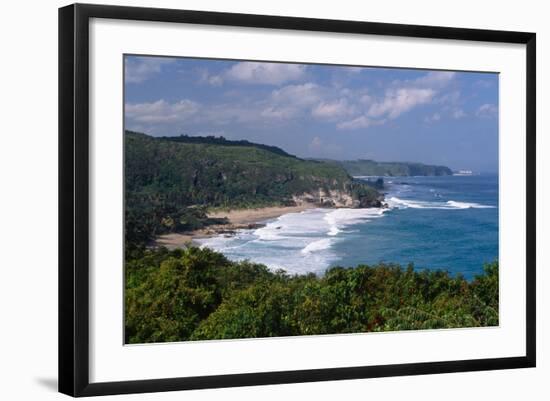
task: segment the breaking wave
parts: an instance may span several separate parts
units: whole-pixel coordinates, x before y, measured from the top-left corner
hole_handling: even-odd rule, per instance
[[[313,252],[320,251],[330,248],[332,244],[332,240],[330,239],[325,238],[310,243],[306,246],[300,251],[302,254],[308,254]]]
[[[462,202],[450,200],[445,202],[440,202],[412,200],[407,200],[401,199],[397,197],[390,197],[387,201],[388,205],[391,207],[400,209],[405,208],[428,209],[440,209],[444,210],[463,209],[484,209],[495,208],[495,206],[485,205],[469,202]]]
[[[334,262],[338,260],[339,256],[334,250],[334,245],[341,241],[349,231],[345,228],[381,217],[387,209],[376,208],[364,209],[325,209],[319,208],[296,213],[289,213],[266,222],[265,226],[252,230],[241,230],[231,237],[216,236],[197,240],[201,245],[220,251],[232,260],[240,260],[249,259],[266,265],[272,269],[278,269],[283,268],[290,273],[322,272]]]

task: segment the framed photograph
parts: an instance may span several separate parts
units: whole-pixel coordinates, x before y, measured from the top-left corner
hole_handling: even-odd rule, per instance
[[[85,396],[533,367],[535,363],[535,33],[531,33],[225,13],[76,4],[59,9],[59,391],[74,396]]]

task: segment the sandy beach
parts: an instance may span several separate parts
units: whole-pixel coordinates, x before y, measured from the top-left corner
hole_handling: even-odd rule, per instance
[[[261,222],[269,219],[278,217],[284,214],[300,212],[309,209],[316,207],[315,205],[306,203],[300,204],[302,205],[283,207],[270,207],[251,209],[241,209],[225,211],[219,211],[207,214],[212,218],[227,218],[231,224],[249,224]]]
[[[155,246],[164,246],[171,249],[186,247],[192,244],[194,239],[208,237],[222,234],[231,235],[235,230],[242,229],[251,229],[259,227],[265,221],[285,214],[301,212],[318,206],[306,202],[296,206],[279,206],[249,209],[238,209],[208,213],[208,217],[213,218],[227,218],[230,224],[216,225],[212,225],[205,228],[190,232],[165,234],[158,237],[155,242]]]

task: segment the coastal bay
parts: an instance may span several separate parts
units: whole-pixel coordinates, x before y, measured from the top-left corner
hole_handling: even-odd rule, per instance
[[[305,274],[312,273],[323,275],[326,270],[334,266],[355,266],[362,263],[398,263],[405,267],[412,262],[416,269],[445,270],[453,274],[460,274],[469,279],[482,272],[483,263],[488,263],[498,259],[498,181],[495,175],[476,176],[410,177],[396,177],[386,180],[385,201],[388,207],[354,208],[323,208],[317,207],[273,217],[260,226],[244,227],[229,234],[217,234],[194,238],[194,243],[221,252],[233,261],[252,260],[265,264],[273,271],[282,269],[291,274]]]

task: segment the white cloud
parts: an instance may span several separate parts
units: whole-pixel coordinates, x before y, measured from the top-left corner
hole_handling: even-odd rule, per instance
[[[450,83],[455,77],[456,73],[449,71],[431,71],[425,75],[416,79],[411,83],[415,86],[424,87],[428,87],[434,89],[443,87]]]
[[[498,113],[498,109],[496,105],[487,103],[482,105],[481,105],[476,112],[476,116],[483,118],[488,118],[495,117]]]
[[[458,108],[454,110],[453,109],[452,116],[454,119],[458,119],[466,117],[467,115],[462,109]]]
[[[265,102],[261,102],[260,105],[262,107],[261,116],[273,119],[289,119],[309,112],[312,107],[323,99],[323,89],[319,86],[313,83],[306,83],[297,85],[289,85],[280,89],[274,90]]]
[[[194,116],[194,121],[215,125],[221,125],[235,123],[257,124],[276,123],[283,123],[310,114],[313,108],[321,102],[327,94],[326,89],[314,83],[306,83],[302,84],[292,84],[273,90],[266,96],[245,96],[241,91],[231,91],[229,96],[220,97],[221,102],[215,102],[206,107],[202,107],[199,113]]]
[[[365,104],[363,105],[368,105],[372,103],[374,99],[373,98],[373,97],[368,94],[362,94],[359,99],[360,103]]]
[[[214,86],[218,86],[222,85],[224,81],[221,75],[210,75],[207,69],[201,69],[199,70],[198,70],[200,82],[209,84],[210,85]]]
[[[353,130],[363,128],[367,128],[375,124],[379,124],[383,122],[376,122],[370,119],[365,116],[360,116],[356,118],[349,121],[345,121],[337,124],[337,128],[343,130]]]
[[[261,127],[267,124],[286,124],[312,118],[333,123],[335,128],[341,130],[356,130],[384,124],[419,106],[431,103],[449,103],[443,105],[445,114],[457,118],[462,116],[463,111],[456,104],[459,94],[443,94],[445,87],[454,79],[454,73],[438,72],[430,72],[417,79],[394,81],[386,91],[381,94],[377,94],[366,87],[342,87],[326,86],[312,82],[298,83],[291,83],[271,90],[267,95],[235,90],[230,97],[224,96],[205,107],[189,99],[171,103],[161,99],[155,102],[126,105],[126,120],[129,128],[134,129],[141,127],[152,132],[159,131],[168,132],[179,130],[182,126],[203,125],[209,130],[218,130],[229,124],[244,124],[250,127]],[[207,69],[197,69],[199,80],[211,85],[220,85],[228,79],[237,79],[243,82],[260,82],[276,84],[305,75],[305,66],[289,64],[243,62],[234,65],[229,69],[215,75],[210,75]],[[432,109],[432,115],[424,120],[434,122],[444,117],[441,110],[435,113]]]
[[[125,83],[140,83],[146,81],[156,74],[160,73],[162,69],[162,66],[174,62],[174,59],[153,57],[134,57],[125,59]]]
[[[353,114],[355,107],[348,102],[345,98],[340,98],[333,101],[323,101],[313,108],[312,113],[313,116],[318,118],[330,120],[336,119],[348,115]]]
[[[273,91],[261,111],[261,116],[265,118],[288,120],[309,112],[314,118],[335,122],[338,129],[347,130],[363,128],[384,123],[389,119],[394,119],[417,106],[430,103],[436,94],[436,90],[428,88],[408,87],[398,87],[394,86],[386,91],[383,97],[378,99],[367,93],[365,89],[352,90],[344,87],[335,93],[333,88],[325,87],[312,83],[289,85]],[[416,80],[415,83],[437,82],[438,86],[443,81],[448,81],[453,74],[446,74],[442,76],[435,75],[423,80]],[[408,81],[400,85],[411,85]]]
[[[438,113],[434,113],[434,114],[425,118],[424,121],[427,123],[433,123],[441,120],[441,115]]]
[[[419,105],[429,103],[433,98],[435,94],[435,90],[429,89],[401,88],[399,89],[391,89],[387,91],[383,100],[372,104],[367,113],[369,117],[377,117],[386,116],[391,119],[393,119]]]
[[[308,106],[313,104],[321,100],[323,95],[323,88],[316,84],[311,82],[295,85],[289,85],[273,91],[270,97],[270,101],[280,104],[292,103],[297,105]]]
[[[373,96],[369,93],[359,96],[359,103],[367,109],[351,120],[342,121],[336,125],[338,129],[354,129],[367,128],[373,125],[379,125],[383,124],[388,120],[396,119],[403,114],[419,106],[436,102],[436,97],[452,82],[455,77],[456,73],[443,71],[431,71],[416,79],[412,80],[397,80],[392,82],[391,86],[387,89],[382,97],[377,97]],[[438,113],[424,119],[431,122],[441,120],[441,115]],[[459,94],[455,94],[445,99],[439,101],[445,102],[451,100],[455,101]]]
[[[380,97],[373,96],[366,88],[351,89],[347,88],[341,88],[337,91],[330,87],[321,86],[313,83],[293,84],[274,90],[263,105],[259,114],[261,118],[275,120],[290,120],[309,113],[313,117],[321,120],[334,121],[337,129],[344,130],[360,129],[383,124],[389,120],[394,119],[416,107],[434,102],[444,87],[454,79],[455,73],[449,72],[430,72],[417,79],[406,81],[394,81],[389,89]],[[458,94],[454,94],[444,101],[456,101]],[[455,117],[460,117],[458,110]]]
[[[141,126],[180,123],[184,122],[190,117],[196,114],[200,107],[198,103],[185,99],[174,103],[170,103],[162,99],[149,103],[127,103],[125,106],[125,115],[129,129],[136,125]]]
[[[357,106],[352,102],[356,102],[354,94],[351,90],[344,90],[335,92],[333,88],[322,86],[309,82],[304,84],[288,85],[273,91],[265,103],[262,112],[262,116],[277,119],[289,119],[308,115],[320,120],[333,121],[337,122],[344,118],[348,118],[357,113]]]
[[[217,75],[213,75],[215,76],[210,76],[208,79],[208,83],[211,85],[215,86],[219,86],[223,84],[223,78]]]
[[[445,93],[435,99],[434,102],[442,105],[441,111],[446,115],[454,119],[459,119],[467,117],[469,115],[462,108],[464,102],[461,97],[461,92],[458,90],[453,90],[453,91]]]
[[[255,84],[263,84],[278,85],[302,79],[305,75],[306,70],[306,66],[297,64],[270,63],[258,62],[241,62],[234,65],[228,70],[223,75],[225,79]]]
[[[459,103],[461,99],[461,95],[460,91],[456,90],[453,91],[444,93],[436,99],[434,100],[438,103],[444,105],[455,105]]]

